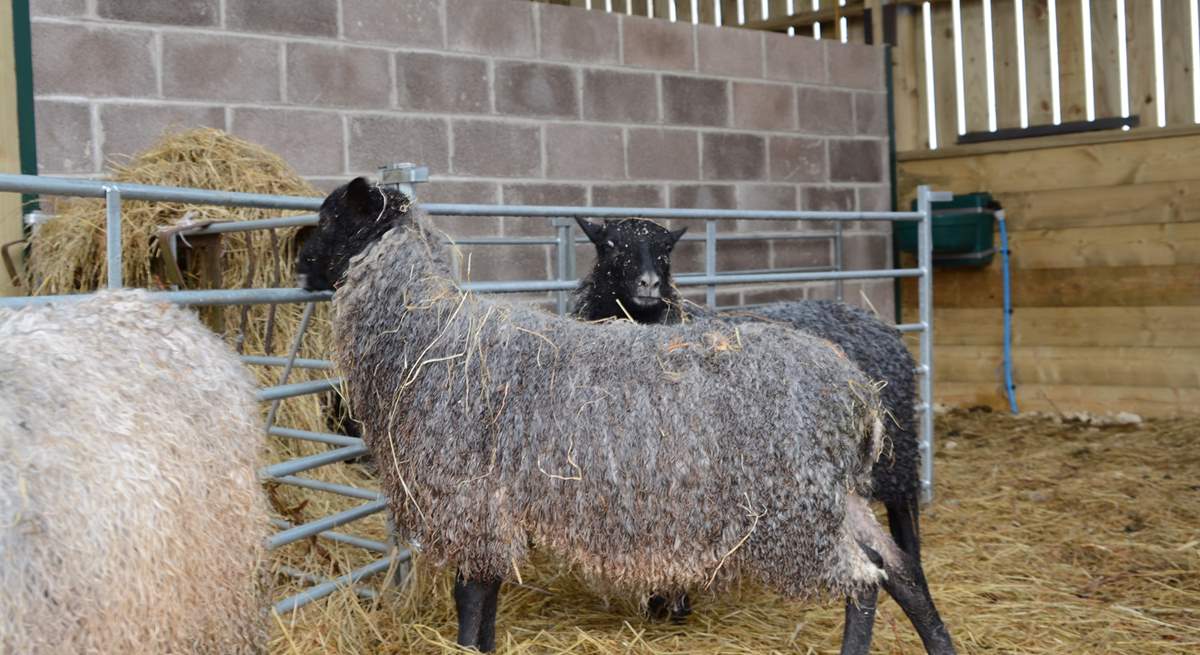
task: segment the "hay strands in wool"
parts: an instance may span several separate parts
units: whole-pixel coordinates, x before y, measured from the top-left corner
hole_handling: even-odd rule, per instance
[[[746,512],[751,519],[751,526],[745,535],[727,552],[723,555],[705,583],[704,588],[709,589],[715,580],[717,575],[728,559],[748,541],[756,529],[759,521],[767,512],[764,508],[761,512],[754,510],[748,493],[745,493],[746,503],[741,506]]]
[[[564,476],[547,472],[542,464],[541,456],[538,457],[537,464],[539,471],[548,477],[552,479],[567,481],[578,481],[582,480],[582,470],[574,459],[574,450],[575,446],[573,435],[570,439],[566,457],[568,465],[574,469],[575,474],[571,476]]]

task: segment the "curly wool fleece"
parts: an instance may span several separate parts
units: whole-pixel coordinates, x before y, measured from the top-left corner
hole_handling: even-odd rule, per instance
[[[919,480],[918,475],[919,452],[914,420],[914,402],[916,398],[915,363],[899,332],[866,310],[839,302],[826,300],[810,300],[769,304],[744,313],[720,314],[721,319],[737,323],[755,320],[771,321],[796,328],[837,344],[870,379],[887,382],[880,391],[882,405],[889,415],[883,420],[889,445],[873,469],[871,497],[886,503],[909,501],[917,497]]]
[[[264,544],[270,528],[265,500],[256,477],[263,441],[252,381],[234,354],[189,311],[149,301],[141,291],[102,292],[88,300],[0,313],[0,653],[31,655],[79,653],[246,655],[266,652],[266,598],[262,583]]]
[[[590,578],[632,591],[674,589],[724,582],[745,573],[792,597],[807,597],[826,591],[843,595],[877,583],[883,574],[855,543],[879,544],[887,539],[855,491],[866,488],[881,438],[877,396],[869,380],[829,342],[767,323],[733,327],[716,323],[646,326],[623,322],[583,323],[516,304],[464,294],[450,278],[448,245],[418,216],[414,228],[395,228],[353,261],[334,301],[335,356],[348,381],[350,402],[378,465],[398,526],[416,538],[435,561],[458,565],[469,579],[518,576],[530,540],[575,564]]]

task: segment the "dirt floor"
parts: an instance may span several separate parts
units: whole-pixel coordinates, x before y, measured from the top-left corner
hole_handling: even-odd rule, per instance
[[[1130,425],[1098,425],[1088,420],[1006,416],[998,413],[957,411],[938,417],[936,502],[922,515],[924,561],[932,592],[961,653],[1198,653],[1200,647],[1200,420],[1159,420]],[[695,612],[684,626],[643,620],[631,602],[592,595],[569,573],[540,560],[502,590],[498,630],[499,653],[837,653],[840,640],[842,607],[791,604],[749,585],[721,598],[697,597]],[[385,592],[377,603],[359,601],[346,592],[277,620],[272,653],[456,653],[448,577],[422,571],[419,565],[407,588]],[[874,653],[923,653],[912,627],[891,601],[882,599],[875,629]]]

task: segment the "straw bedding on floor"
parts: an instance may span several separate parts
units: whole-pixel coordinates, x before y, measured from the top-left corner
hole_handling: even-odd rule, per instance
[[[923,554],[935,599],[962,653],[1193,653],[1200,649],[1200,454],[1200,419],[1151,420],[1131,425],[1096,425],[1087,421],[956,411],[938,417],[937,500],[925,513]],[[843,608],[786,603],[759,588],[743,586],[720,598],[698,596],[695,612],[683,627],[645,620],[637,612],[635,599],[601,597],[587,590],[572,573],[541,557],[522,572],[522,582],[504,585],[497,628],[499,653],[837,653]],[[385,591],[377,602],[362,601],[345,592],[277,620],[273,643],[274,653],[454,653],[455,625],[447,575],[429,576],[417,561],[409,584]],[[921,653],[917,636],[893,602],[881,602],[873,653]],[[323,543],[294,546],[330,574],[366,562],[355,550]]]

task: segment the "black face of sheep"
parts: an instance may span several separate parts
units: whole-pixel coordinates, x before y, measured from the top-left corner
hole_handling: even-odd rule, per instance
[[[675,245],[685,232],[686,228],[670,231],[651,221],[641,219],[607,220],[601,225],[577,218],[577,223],[595,246],[597,257],[593,270],[580,286],[577,315],[585,320],[600,320],[610,318],[630,318],[641,323],[656,323],[662,321],[671,303],[678,303],[677,295],[671,285],[670,256]]]
[[[394,210],[407,205],[408,199],[400,193],[373,186],[364,178],[360,177],[333,191],[322,204],[318,226],[306,235],[297,262],[297,286],[310,291],[327,291],[339,286],[351,259],[397,224],[395,217],[404,215]]]

